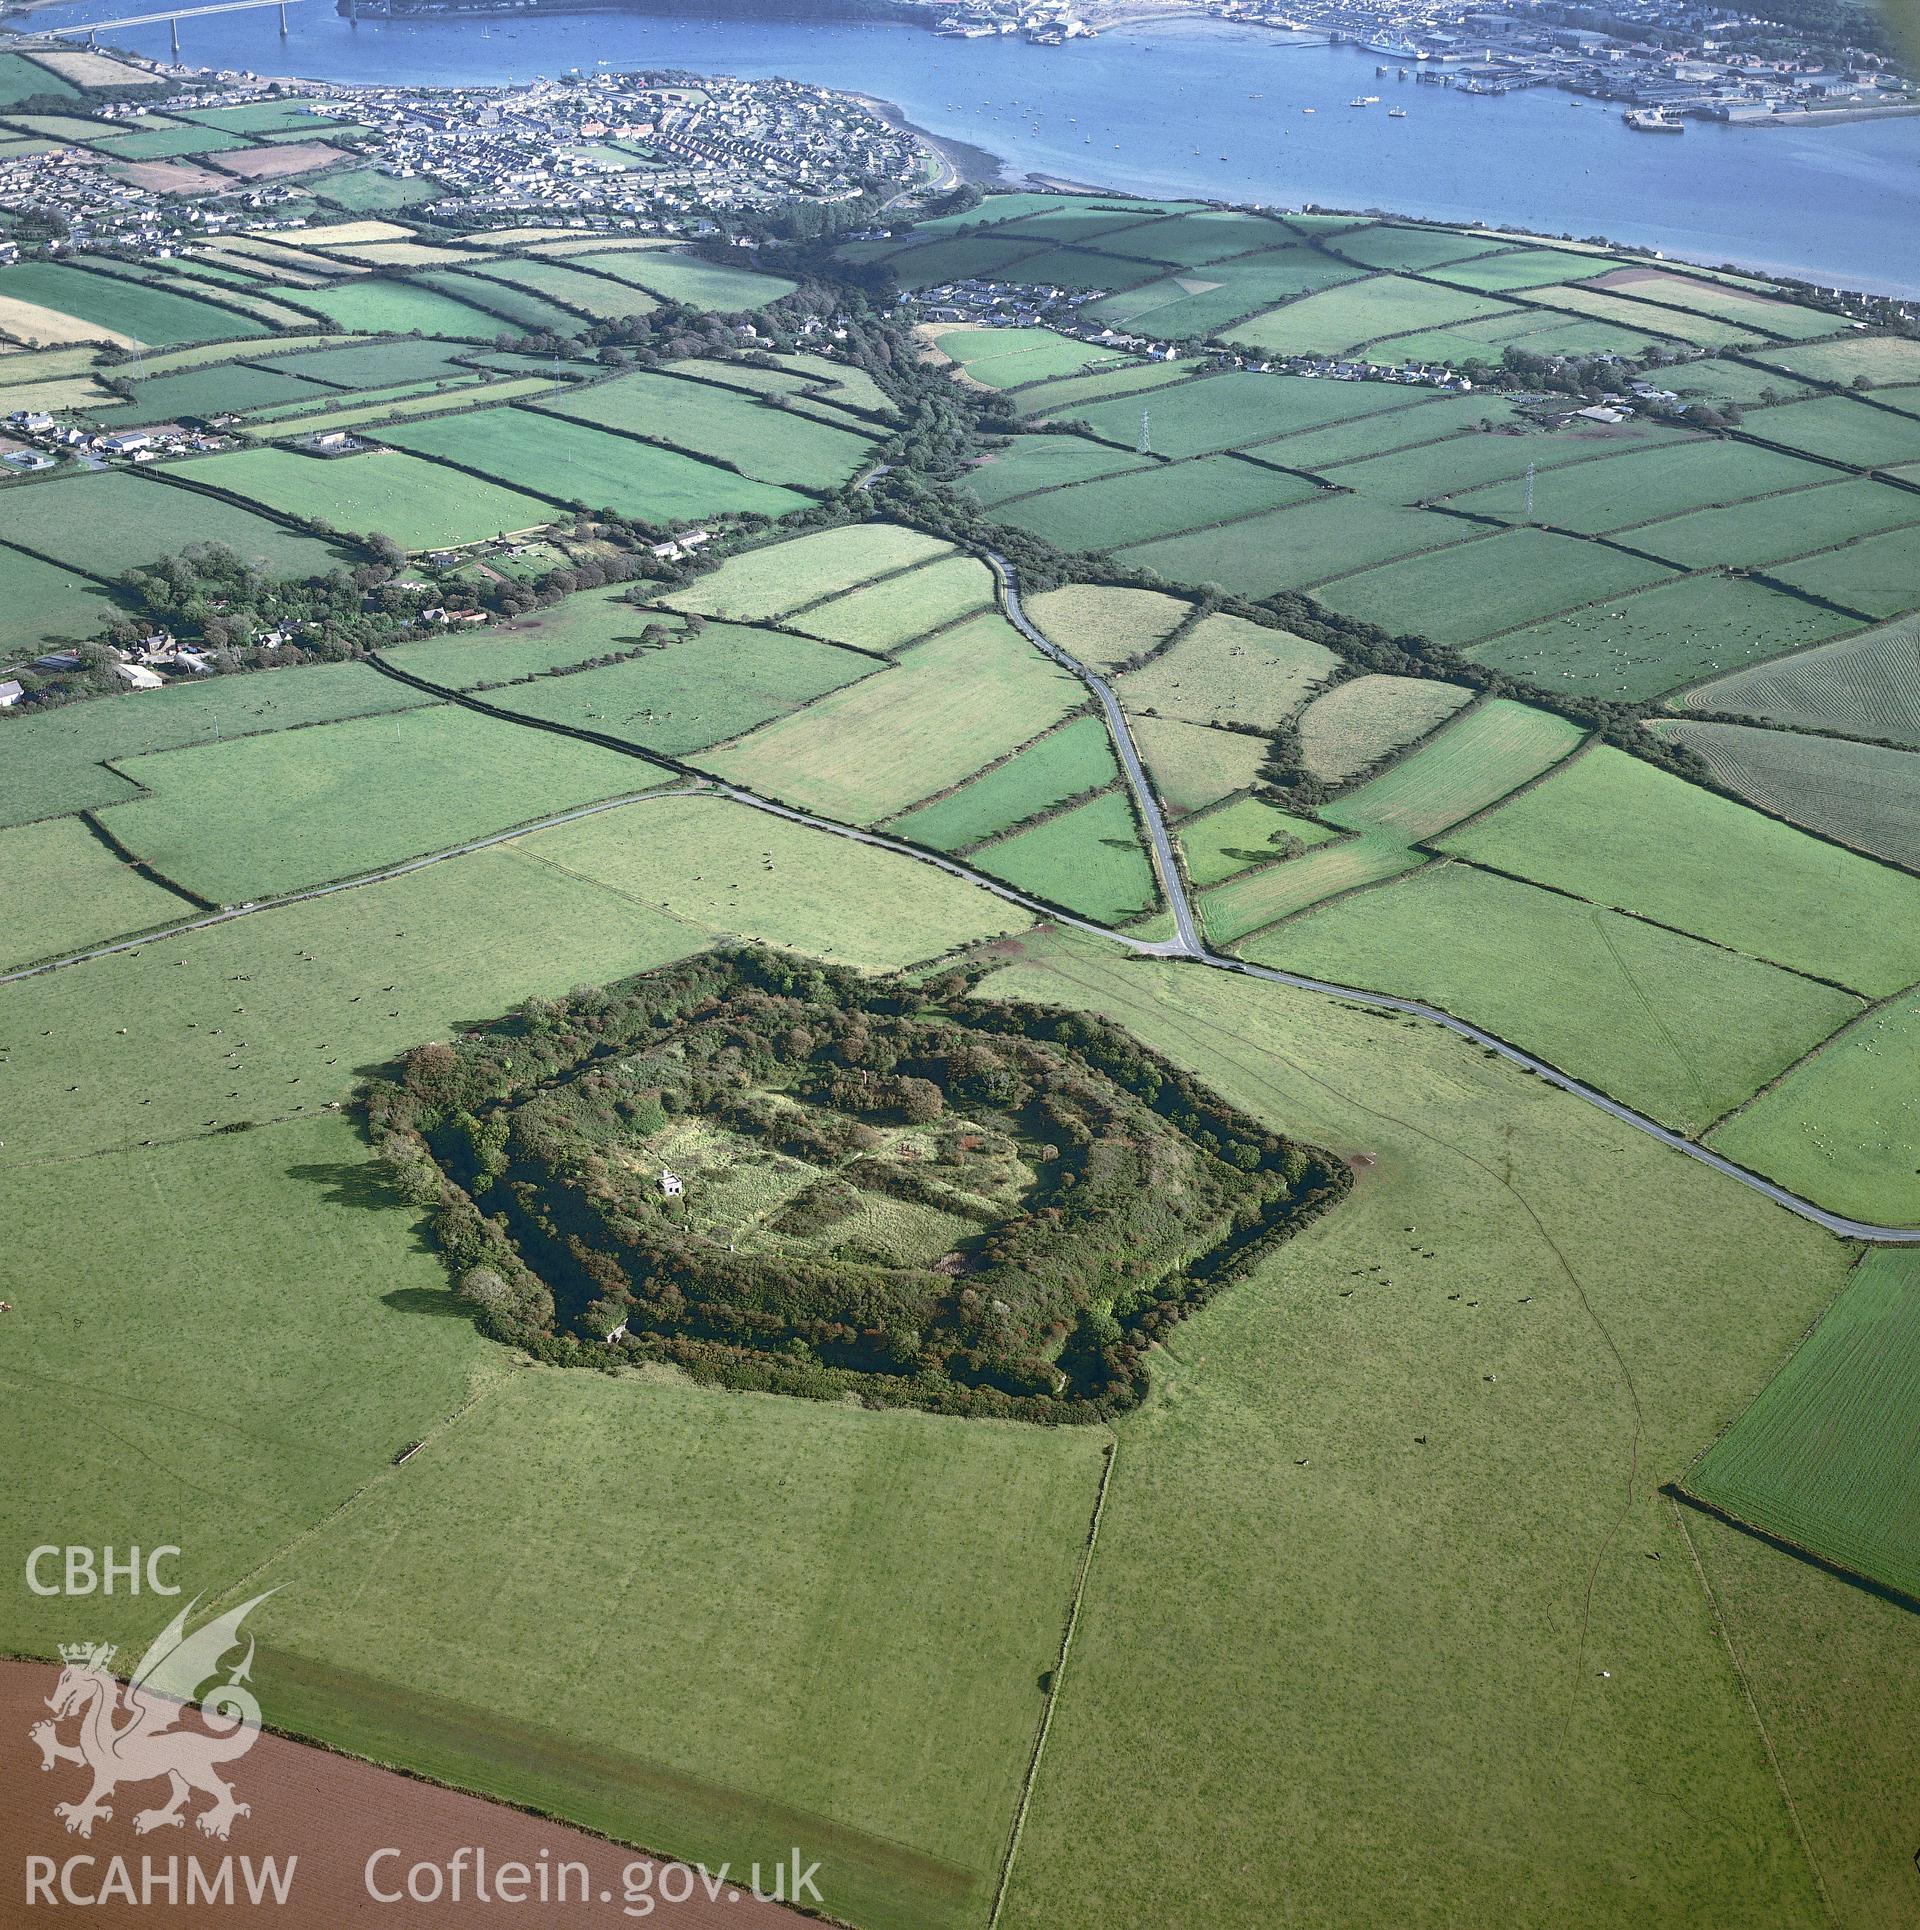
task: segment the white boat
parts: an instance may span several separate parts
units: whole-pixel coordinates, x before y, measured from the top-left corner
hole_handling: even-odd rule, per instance
[[[1388,118],[1394,118],[1398,119],[1407,118],[1407,110],[1397,107],[1388,108]]]

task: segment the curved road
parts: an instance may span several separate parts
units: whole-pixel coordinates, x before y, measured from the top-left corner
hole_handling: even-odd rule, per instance
[[[1838,1236],[1879,1243],[1920,1245],[1920,1229],[1877,1225],[1835,1214],[1744,1168],[1467,1021],[1423,1002],[1339,984],[1211,952],[1197,930],[1162,814],[1143,767],[1118,700],[1108,684],[1049,639],[1026,616],[1011,563],[996,550],[986,553],[999,578],[1007,615],[1031,642],[1090,687],[1101,701],[1139,811],[1152,840],[1156,864],[1179,937],[1154,947],[1110,931],[1104,935],[1149,951],[1431,1022],[1491,1051],[1639,1131],[1733,1179]]]
[[[1012,567],[1004,556],[989,550],[1008,616],[1034,645],[1082,681],[1099,697],[1143,822],[1177,931],[1175,938],[1149,941],[1064,912],[961,862],[900,839],[822,817],[707,777],[699,769],[601,733],[501,710],[468,693],[437,686],[372,656],[367,661],[397,681],[506,722],[587,741],[689,779],[689,786],[651,790],[581,807],[371,873],[208,915],[53,961],[0,975],[0,985],[123,952],[239,918],[375,883],[605,810],[668,796],[712,794],[803,826],[933,866],[1043,920],[1124,946],[1137,954],[1188,962],[1431,1022],[1493,1053],[1840,1237],[1875,1243],[1920,1245],[1920,1227],[1883,1226],[1832,1213],[1673,1131],[1468,1021],[1421,1002],[1253,963],[1212,952],[1199,933],[1160,810],[1117,699],[1107,683],[1043,634],[1024,613]]]

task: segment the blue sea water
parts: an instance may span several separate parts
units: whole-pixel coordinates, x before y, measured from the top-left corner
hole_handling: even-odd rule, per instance
[[[1377,58],[1349,47],[1293,46],[1261,30],[1205,21],[1119,29],[1056,49],[1012,39],[944,40],[915,25],[602,13],[349,24],[326,0],[300,0],[283,42],[272,11],[206,16],[181,23],[184,60],[338,81],[509,82],[578,69],[674,66],[747,76],[780,75],[864,92],[897,103],[918,126],[993,151],[1015,175],[1029,170],[1109,187],[1294,206],[1310,202],[1609,239],[1852,287],[1920,295],[1920,117],[1797,130],[1692,124],[1680,140],[1632,133],[1614,109],[1546,88],[1490,99],[1376,75]],[[35,25],[124,15],[125,0],[81,0],[34,15]],[[115,41],[164,56],[167,29],[120,30]],[[1379,106],[1350,108],[1356,94],[1379,94]]]

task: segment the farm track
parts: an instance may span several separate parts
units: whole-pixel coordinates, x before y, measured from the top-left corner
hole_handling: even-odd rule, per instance
[[[935,867],[1039,918],[1126,947],[1137,955],[1186,962],[1436,1024],[1838,1236],[1870,1243],[1920,1245],[1920,1227],[1880,1225],[1832,1213],[1672,1130],[1476,1025],[1423,1002],[1249,962],[1210,950],[1196,925],[1166,825],[1118,700],[1106,682],[1043,634],[1023,610],[1012,564],[991,548],[985,553],[998,578],[1006,614],[1026,638],[1093,691],[1102,704],[1139,816],[1149,832],[1155,863],[1177,932],[1173,939],[1146,940],[1071,914],[955,860],[901,839],[830,819],[709,778],[696,767],[597,732],[501,710],[466,692],[438,686],[370,655],[368,662],[393,680],[497,719],[598,745],[688,780],[687,784],[594,803],[367,874],[227,910],[0,975],[0,985],[143,947],[242,917],[376,883],[592,814],[666,796],[713,795],[812,829]]]

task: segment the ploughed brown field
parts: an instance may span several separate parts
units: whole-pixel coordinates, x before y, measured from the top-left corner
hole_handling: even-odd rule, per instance
[[[283,1737],[262,1733],[226,1778],[252,1813],[238,1818],[225,1844],[200,1833],[192,1819],[210,1806],[203,1794],[190,1797],[183,1826],[136,1834],[135,1813],[168,1800],[164,1783],[123,1784],[106,1800],[113,1817],[96,1823],[90,1838],[68,1833],[54,1806],[84,1798],[90,1772],[65,1760],[43,1774],[38,1746],[28,1738],[59,1678],[58,1664],[0,1662],[0,1743],[7,1767],[0,1779],[0,1923],[26,1922],[99,1896],[88,1922],[140,1924],[150,1930],[204,1930],[209,1922],[269,1921],[276,1930],[333,1930],[342,1924],[379,1923],[393,1930],[462,1930],[495,1922],[545,1930],[649,1921],[672,1930],[793,1930],[814,1920],[727,1886],[710,1899],[699,1875],[574,1829]],[[483,1849],[491,1884],[507,1865],[585,1865],[586,1877],[571,1876],[567,1902],[538,1902],[537,1878],[530,1876],[524,1900],[481,1902],[474,1893],[474,1851]],[[114,1859],[122,1861],[138,1894],[144,1864],[178,1871],[179,1901],[152,1887],[144,1904],[115,1900],[109,1886]],[[285,1902],[247,1903],[243,1859],[293,1864]],[[194,1860],[210,1880],[230,1856],[235,1903],[186,1902],[187,1863]],[[53,1902],[28,1903],[32,1858],[50,1859]],[[416,1864],[437,1870],[441,1892],[436,1902],[405,1894]],[[459,1900],[449,1895],[452,1858],[468,1850]],[[389,1903],[369,1892],[368,1858],[389,1847],[400,1852],[376,1864],[371,1882]],[[70,1717],[58,1725],[62,1740],[72,1741],[78,1727]],[[434,1877],[422,1876],[416,1889],[430,1892]]]

